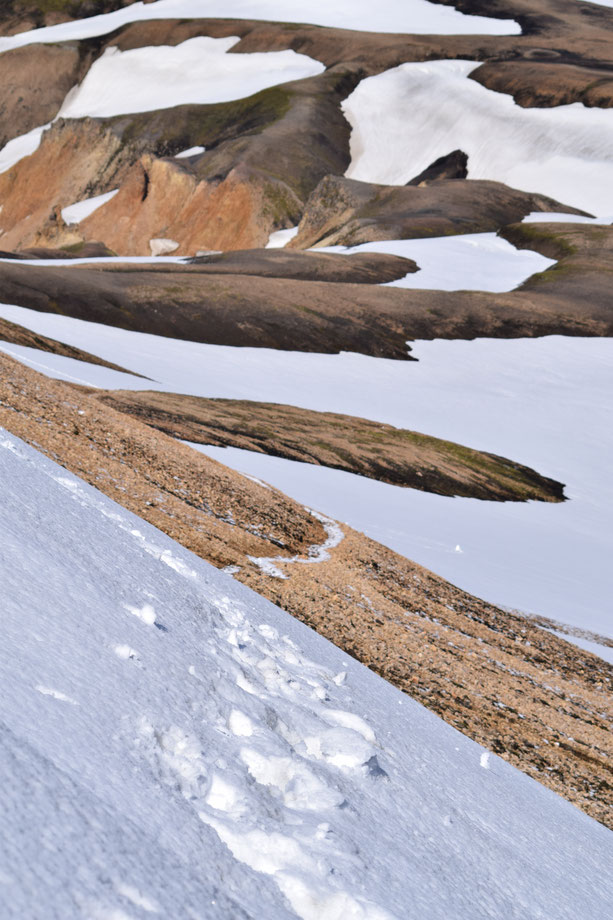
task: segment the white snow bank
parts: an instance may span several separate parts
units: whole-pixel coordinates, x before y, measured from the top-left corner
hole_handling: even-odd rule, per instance
[[[529,250],[520,250],[492,232],[444,237],[409,240],[378,241],[348,248],[339,246],[314,249],[315,253],[323,251],[345,253],[374,252],[391,254],[413,259],[421,269],[417,272],[408,274],[403,278],[390,282],[386,286],[414,289],[459,290],[475,290],[493,292],[511,291],[533,274],[543,271],[556,262]]]
[[[365,0],[337,0],[332,4],[324,0],[313,0],[307,6],[300,0],[159,0],[155,3],[145,4],[139,2],[110,13],[0,38],[0,52],[28,44],[66,41],[104,35],[130,22],[146,20],[174,18],[227,18],[304,23],[374,32],[429,34],[476,34],[509,35],[522,33],[519,24],[513,20],[500,20],[486,17],[465,15],[452,8],[431,3],[426,0],[381,0],[375,5]]]
[[[613,499],[609,457],[613,454],[613,340],[552,337],[530,340],[421,341],[413,347],[419,362],[401,362],[352,354],[326,355],[205,345],[136,333],[11,306],[1,306],[0,316],[152,378],[152,383],[104,368],[1,342],[0,348],[49,375],[105,388],[152,389],[212,397],[260,400],[364,417],[431,434],[508,457],[566,484],[570,501],[563,504],[486,502],[437,496],[378,483],[334,471],[261,457],[252,464],[272,464],[259,472],[241,461],[242,469],[291,493],[295,480],[298,500],[348,523],[488,600],[543,615],[612,636],[608,571],[602,561],[610,558]],[[229,452],[223,462],[232,463]]]
[[[23,158],[35,152],[39,147],[42,135],[45,130],[50,127],[50,123],[33,129],[31,131],[8,142],[0,151],[0,173],[7,171]]]
[[[117,194],[118,188],[109,192],[80,201],[62,209],[61,214],[64,221],[68,224],[77,224],[92,214],[99,208],[111,200]]]
[[[552,212],[532,212],[524,218],[522,222],[527,223],[557,222],[570,223],[607,224],[613,223],[613,215],[603,215],[600,217],[592,218],[568,213]]]
[[[168,108],[187,103],[202,104],[225,102],[251,95],[271,86],[316,75],[324,71],[324,64],[290,50],[263,53],[233,54],[226,53],[240,41],[238,37],[219,38],[195,37],[175,46],[145,47],[122,51],[115,47],[108,48],[93,64],[81,84],[69,93],[57,117],[66,118],[103,117]]]
[[[288,242],[296,236],[298,232],[298,226],[295,227],[273,232],[269,238],[266,248],[282,248],[286,246]]]
[[[2,715],[0,722],[0,810],[3,830],[2,893],[6,920],[91,917],[117,920],[145,916],[290,920],[388,920],[415,915],[427,920],[514,916],[520,904],[522,920],[607,918],[613,891],[606,869],[611,834],[573,806],[493,755],[482,770],[484,750],[276,607],[236,583],[16,439],[0,435],[0,500],[3,511],[0,575],[3,597]],[[131,608],[154,607],[155,624],[140,621]]]
[[[198,145],[193,147],[188,148],[175,155],[175,159],[187,158],[204,153],[206,148]]]
[[[468,154],[469,178],[497,180],[515,188],[544,194],[597,215],[613,213],[613,166],[610,155],[613,144],[613,109],[586,108],[580,103],[549,108],[521,108],[511,96],[489,90],[467,77],[480,64],[463,60],[405,64],[362,81],[343,104],[343,112],[352,126],[351,147],[352,160],[346,176],[357,180],[387,184],[405,184],[439,157],[459,148]]]

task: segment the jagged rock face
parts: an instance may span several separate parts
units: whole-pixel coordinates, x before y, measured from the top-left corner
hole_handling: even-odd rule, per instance
[[[357,83],[357,77],[342,70],[276,87],[237,102],[198,106],[192,105],[112,119],[83,119],[58,121],[45,133],[39,149],[0,177],[2,245],[6,249],[17,250],[34,246],[63,246],[98,239],[120,254],[151,255],[151,240],[168,239],[176,242],[175,255],[193,255],[200,250],[221,250],[265,246],[271,232],[297,223],[309,193],[330,169],[343,171],[349,163],[349,127],[341,115],[338,103]],[[118,195],[77,226],[66,227],[57,217],[57,212],[72,203],[119,187]],[[193,143],[207,147],[207,151],[191,160],[175,160],[171,156]]]
[[[39,149],[32,155],[21,160],[15,167],[0,175],[0,196],[3,206],[0,222],[2,247],[8,250],[16,250],[39,246],[59,247],[77,244],[84,240],[78,230],[66,227],[59,214],[60,208],[118,185],[127,174],[136,154],[134,147],[122,147],[120,139],[103,125],[92,120],[86,119],[78,122],[57,121],[44,135]]]
[[[421,173],[406,183],[409,186],[422,186],[439,179],[466,179],[468,175],[468,157],[462,150],[455,150],[449,154],[439,158],[435,161]]]
[[[58,112],[67,93],[81,78],[86,67],[81,51],[76,43],[58,45],[30,45],[0,54],[0,149],[12,139],[52,120]]]
[[[314,246],[353,245],[379,240],[445,236],[452,234],[494,231],[506,225],[520,220],[532,211],[559,211],[581,213],[549,198],[512,189],[500,183],[482,180],[433,179],[421,188],[411,183],[406,187],[387,186],[365,183],[338,176],[326,176],[309,197],[297,236],[288,244],[288,248],[306,248]],[[445,162],[431,168],[434,172],[447,169]]]

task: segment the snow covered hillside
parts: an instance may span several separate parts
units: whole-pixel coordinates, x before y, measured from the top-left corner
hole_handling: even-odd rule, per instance
[[[0,572],[3,606],[2,696],[0,912],[3,918],[123,920],[151,917],[341,920],[537,918],[608,918],[613,889],[604,868],[611,853],[611,833],[562,799],[486,752],[277,608],[243,588],[4,431],[0,435],[0,489],[3,514]]]
[[[353,179],[374,183],[403,184],[455,148],[468,153],[468,177],[495,180],[519,189],[544,194],[599,216],[613,212],[613,188],[610,152],[613,135],[613,111],[587,107],[580,103],[549,108],[521,108],[509,94],[491,91],[468,77],[480,65],[469,60],[441,60],[424,63],[408,63],[362,81],[343,104],[343,112],[352,126],[351,148],[352,162],[346,174]]]
[[[86,38],[107,34],[125,24],[142,20],[209,17],[264,20],[301,23],[378,32],[424,34],[460,34],[513,35],[522,32],[517,22],[508,19],[504,20],[480,16],[467,16],[452,8],[432,3],[427,0],[381,0],[375,7],[366,0],[338,0],[333,4],[320,0],[314,0],[307,6],[298,0],[232,0],[158,0],[152,3],[137,2],[114,12],[19,34],[0,39],[0,51],[36,42],[55,42]]]

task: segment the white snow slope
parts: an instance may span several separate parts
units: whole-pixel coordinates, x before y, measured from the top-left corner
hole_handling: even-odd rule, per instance
[[[147,917],[336,920],[449,920],[608,917],[613,891],[608,865],[613,836],[573,806],[484,750],[278,609],[223,575],[15,438],[0,431],[2,646],[0,681],[3,702],[0,723],[0,913],[4,920],[136,920]]]
[[[366,0],[312,0],[307,6],[300,0],[158,0],[158,2],[145,4],[138,2],[111,13],[0,38],[0,52],[28,44],[39,42],[49,43],[87,38],[106,34],[130,22],[145,20],[183,18],[228,18],[303,23],[375,32],[426,34],[521,34],[521,27],[514,20],[465,15],[452,8],[431,3],[426,0],[380,0],[376,5]]]
[[[403,278],[390,282],[386,286],[413,289],[446,290],[474,290],[494,292],[505,292],[513,290],[535,273],[541,272],[554,265],[555,261],[529,250],[518,249],[494,233],[477,233],[419,239],[378,241],[351,247],[338,246],[317,248],[312,250],[350,254],[364,252],[375,252],[397,255],[415,260],[420,269],[415,273],[409,273]],[[288,240],[279,236],[282,246]]]
[[[613,110],[588,108],[579,103],[548,108],[521,108],[510,95],[489,90],[467,77],[479,64],[472,61],[442,60],[424,63],[408,63],[362,81],[341,106],[352,128],[351,143],[352,162],[346,173],[350,178],[374,183],[405,184],[439,157],[459,148],[468,154],[468,178],[497,180],[515,188],[543,194],[598,216],[613,213],[613,166],[610,155],[613,138]]]
[[[121,51],[115,47],[108,48],[93,64],[81,84],[69,93],[57,118],[109,117],[124,114],[161,109],[190,103],[197,104],[225,102],[251,95],[271,86],[316,75],[324,71],[324,65],[307,56],[288,50],[273,52],[238,54],[227,53],[240,41],[238,37],[219,38],[195,37],[174,46],[145,47]]]

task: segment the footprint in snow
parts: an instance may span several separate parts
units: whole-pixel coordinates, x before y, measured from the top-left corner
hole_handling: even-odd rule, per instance
[[[35,689],[43,695],[51,697],[59,701],[65,702],[75,706],[79,704],[74,699],[59,691],[38,684]]]

